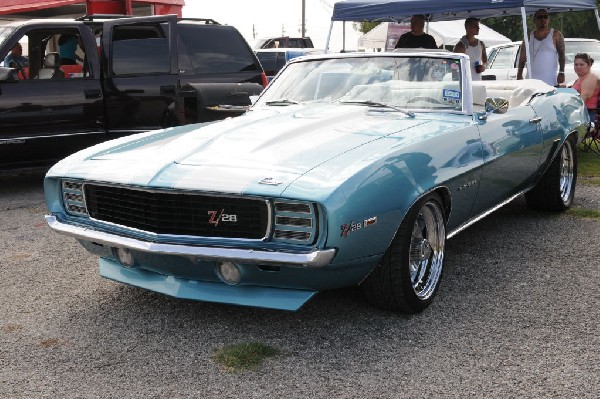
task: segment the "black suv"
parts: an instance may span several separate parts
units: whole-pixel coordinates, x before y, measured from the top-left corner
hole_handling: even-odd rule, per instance
[[[72,20],[39,20],[19,21],[0,27],[0,171],[8,169],[45,166],[79,149],[109,139],[133,133],[176,125],[221,119],[241,114],[250,103],[249,96],[259,94],[268,82],[263,69],[247,42],[234,27],[219,24],[209,19],[179,19],[175,16],[116,18],[112,15]],[[17,43],[21,44],[23,55],[19,54]]]

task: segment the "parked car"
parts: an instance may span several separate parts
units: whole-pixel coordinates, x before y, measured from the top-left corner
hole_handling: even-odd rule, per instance
[[[312,40],[308,37],[297,37],[282,36],[278,37],[272,37],[255,39],[252,44],[252,48],[256,50],[258,49],[277,48],[314,48]]]
[[[252,306],[296,310],[318,291],[361,284],[369,301],[379,307],[412,313],[426,309],[437,293],[444,266],[446,240],[522,193],[532,208],[561,212],[572,205],[577,176],[576,143],[590,122],[582,100],[573,89],[556,89],[538,80],[471,82],[467,76],[469,58],[463,54],[415,51],[411,52],[332,54],[293,58],[244,116],[208,124],[185,126],[145,133],[94,146],[66,158],[50,169],[44,183],[48,209],[47,222],[54,231],[76,237],[87,250],[100,257],[100,275],[113,280],[181,298]],[[65,257],[63,273],[70,273],[72,260]]]
[[[101,19],[89,17],[78,20],[20,20],[0,27],[0,60],[4,58],[17,42],[26,47],[30,63],[24,68],[0,67],[0,171],[33,167],[47,167],[73,152],[104,140],[163,127],[221,119],[242,114],[250,104],[249,96],[259,94],[267,83],[263,69],[247,42],[234,27],[219,24],[212,20],[177,19],[174,15],[146,17]],[[78,61],[72,60],[67,64],[59,56],[61,38],[72,36]]]
[[[521,41],[494,46],[490,46],[487,50],[488,54],[488,67],[481,75],[486,79],[496,79],[501,80],[512,79],[516,79],[520,54],[520,49]],[[600,61],[600,41],[595,39],[565,38],[565,51],[566,55],[565,74],[565,82],[570,83],[574,82],[578,78],[573,69],[574,57],[577,53],[588,53],[595,61]],[[592,67],[592,72],[600,75],[600,62],[596,62]],[[522,76],[526,77],[526,67]]]
[[[300,56],[323,53],[322,50],[296,48],[269,48],[267,49],[263,49],[255,50],[255,53],[265,71],[266,74],[269,81],[278,73],[289,60]]]

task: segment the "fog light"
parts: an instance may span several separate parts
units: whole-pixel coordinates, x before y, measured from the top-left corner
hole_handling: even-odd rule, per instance
[[[126,248],[114,248],[113,251],[114,256],[115,256],[121,265],[128,268],[133,266],[134,264],[134,259],[132,254],[130,250]]]
[[[233,263],[229,262],[224,262],[219,264],[217,268],[219,276],[225,283],[232,285],[238,284],[241,278],[241,274],[238,266]]]

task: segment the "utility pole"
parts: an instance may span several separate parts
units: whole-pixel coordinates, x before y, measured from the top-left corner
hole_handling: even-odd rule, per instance
[[[302,20],[301,37],[305,37],[306,36],[305,17],[305,0],[302,0],[302,9],[301,14]]]

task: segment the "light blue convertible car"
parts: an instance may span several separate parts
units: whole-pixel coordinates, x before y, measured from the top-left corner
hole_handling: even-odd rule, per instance
[[[561,212],[572,205],[577,176],[576,145],[590,122],[580,97],[572,89],[557,89],[536,80],[471,82],[468,56],[450,52],[412,52],[322,55],[292,60],[244,116],[213,123],[178,127],[135,135],[91,147],[62,160],[48,172],[45,181],[49,226],[57,232],[75,237],[86,249],[100,257],[100,275],[109,279],[180,298],[262,307],[295,310],[320,290],[362,285],[368,300],[378,307],[411,313],[422,311],[433,301],[443,273],[445,240],[524,192],[530,207]],[[71,259],[65,258],[65,273]]]

